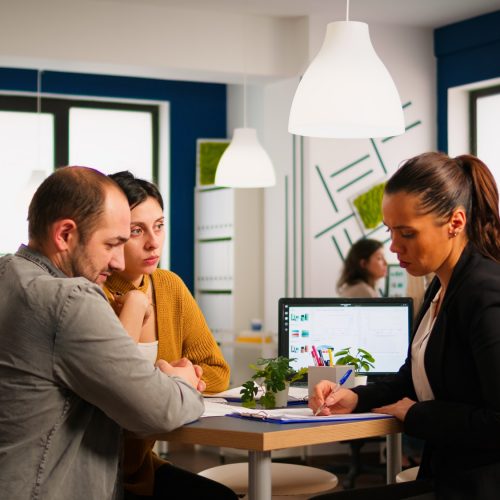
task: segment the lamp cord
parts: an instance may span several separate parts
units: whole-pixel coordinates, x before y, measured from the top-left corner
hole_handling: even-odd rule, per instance
[[[37,123],[37,168],[40,169],[41,167],[41,133],[42,135],[41,128],[41,103],[42,81],[42,77],[43,71],[39,69],[37,72],[37,90],[36,101]]]
[[[41,84],[42,74],[42,70],[38,70],[37,75],[37,114],[40,114],[41,110]]]

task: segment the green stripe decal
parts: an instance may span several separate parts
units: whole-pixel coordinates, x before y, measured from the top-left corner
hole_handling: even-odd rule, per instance
[[[409,101],[408,102],[402,105],[403,110],[404,109],[410,106],[412,103],[413,102]]]
[[[362,157],[358,159],[344,167],[337,171],[331,174],[330,173],[330,177],[333,177],[347,170],[352,167],[369,158],[370,156],[371,155],[367,154]]]
[[[371,143],[374,149],[379,161],[382,168],[385,174],[387,174],[387,170],[385,166],[381,156],[376,145],[374,140],[370,138]]]
[[[289,245],[289,220],[288,205],[289,201],[288,186],[288,177],[289,176],[285,175],[285,260],[284,258],[285,264],[285,292],[284,296],[288,297],[289,291],[289,253],[288,249]]]
[[[296,279],[297,275],[296,256],[296,240],[297,236],[296,217],[296,135],[293,135],[293,157],[292,180],[292,230],[293,252],[292,256],[293,266],[293,297],[296,297],[296,285],[297,287]]]
[[[341,224],[353,217],[354,217],[354,213],[351,213],[351,214],[345,217],[339,221],[335,223],[319,233],[315,235],[315,238],[317,238],[328,232],[336,227]]]
[[[322,174],[318,165],[315,166],[317,172],[324,187],[335,211],[336,212],[338,213],[338,209],[332,196],[329,190],[323,175]]]
[[[405,126],[405,131],[407,131],[416,126],[421,124],[421,120],[419,120],[411,124],[406,127]]]
[[[349,234],[346,228],[344,228],[344,233],[350,245],[352,245],[352,243],[353,243]]]
[[[337,192],[340,192],[352,185],[358,181],[362,179],[373,172],[373,169],[371,169],[366,172],[352,180],[343,186],[338,189],[337,188]]]
[[[335,237],[333,236],[332,235],[332,240],[342,261],[344,261],[345,260],[340,248],[337,242]]]
[[[305,247],[304,238],[304,160],[303,149],[304,138],[305,137],[301,136],[300,141],[300,205],[301,227],[301,297],[305,296],[304,295],[304,280],[305,274],[304,251],[304,245]]]
[[[227,187],[215,186],[214,187],[200,188],[199,187],[199,192],[206,192],[220,190],[229,189],[231,189]]]
[[[198,242],[201,243],[221,242],[224,241],[232,241],[232,237],[221,237],[219,238],[212,238],[198,239]]]
[[[382,139],[382,143],[384,143],[395,138],[397,136],[388,136],[390,137],[386,137]]]

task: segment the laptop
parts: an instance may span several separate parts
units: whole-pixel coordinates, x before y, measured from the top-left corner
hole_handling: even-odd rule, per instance
[[[355,355],[359,346],[372,354],[375,359],[374,368],[365,374],[369,376],[369,382],[397,372],[407,357],[412,328],[413,302],[410,297],[396,297],[391,298],[280,298],[279,303],[279,326],[278,343],[279,355],[295,359],[289,364],[296,369],[317,365],[317,358],[312,351],[320,352],[327,366],[329,362],[329,349],[333,354],[347,347],[351,347],[351,354]]]

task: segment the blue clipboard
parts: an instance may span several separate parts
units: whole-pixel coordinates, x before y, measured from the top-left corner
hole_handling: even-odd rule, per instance
[[[274,417],[271,415],[266,414],[265,409],[258,413],[231,413],[226,415],[226,416],[248,420],[252,420],[270,423],[283,424],[317,423],[330,422],[348,422],[370,420],[374,420],[392,418],[392,415],[367,413],[360,414],[349,414],[313,417],[305,418],[296,418],[284,416],[282,417]]]

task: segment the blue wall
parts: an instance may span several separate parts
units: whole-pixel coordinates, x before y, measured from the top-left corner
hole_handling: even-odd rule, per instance
[[[448,147],[447,106],[447,92],[449,88],[488,79],[500,77],[500,11],[484,15],[437,29],[434,33],[434,51],[437,58],[437,90],[438,150],[447,152]]]
[[[44,71],[43,76],[43,92],[51,93],[119,98],[149,99],[159,101],[169,101],[170,105],[171,191],[170,195],[171,269],[181,276],[191,290],[193,290],[194,270],[194,197],[196,154],[196,138],[226,138],[226,86],[221,84],[213,84],[153,79]],[[8,90],[37,92],[37,70],[0,68],[0,90]]]

